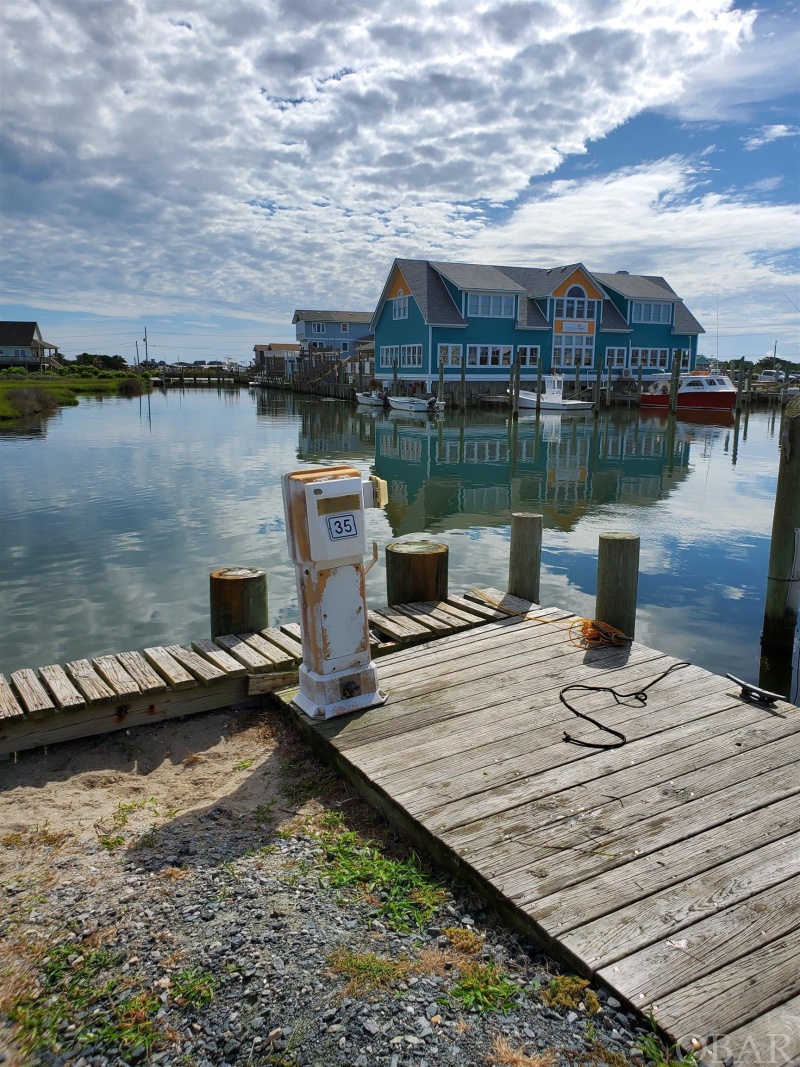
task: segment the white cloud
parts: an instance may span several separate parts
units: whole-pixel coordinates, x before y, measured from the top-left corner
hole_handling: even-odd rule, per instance
[[[751,151],[777,140],[789,137],[797,137],[800,133],[800,127],[783,124],[774,124],[761,127],[758,133],[742,139],[744,143],[745,150]]]
[[[133,317],[181,312],[194,319],[215,315],[287,324],[294,306],[372,307],[394,255],[499,259],[498,247],[544,249],[561,261],[577,234],[568,213],[595,192],[610,212],[586,221],[581,256],[596,265],[599,252],[650,261],[680,287],[695,281],[686,254],[706,265],[726,242],[715,227],[732,223],[735,232],[775,229],[769,210],[706,196],[678,208],[673,199],[690,193],[676,159],[580,186],[555,182],[526,207],[530,184],[646,108],[688,107],[699,69],[724,73],[752,45],[754,17],[722,0],[605,0],[601,3],[410,0],[400,11],[391,0],[326,2],[319,0],[230,0],[200,4],[175,0],[5,0],[2,6],[3,134],[4,298],[19,303]],[[735,249],[722,281],[769,280],[776,272]],[[666,260],[637,228],[643,213],[650,238],[658,220],[677,223]],[[511,225],[495,229],[497,211],[522,202]],[[547,201],[562,201],[560,241]],[[783,250],[786,230],[756,247]]]

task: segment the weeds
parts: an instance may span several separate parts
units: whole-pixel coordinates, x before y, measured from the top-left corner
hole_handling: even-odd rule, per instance
[[[583,1005],[588,1014],[596,1014],[600,1009],[600,1004],[596,994],[589,988],[589,981],[573,976],[559,976],[552,979],[547,988],[541,991],[541,998],[548,1007],[560,1007],[573,1010]]]
[[[491,1050],[487,1058],[487,1062],[498,1067],[555,1067],[556,1061],[555,1053],[550,1049],[543,1052],[530,1055],[525,1054],[522,1049],[515,1049],[504,1035],[499,1035],[494,1039]]]
[[[328,959],[328,964],[333,973],[341,974],[348,980],[342,995],[348,997],[361,996],[377,989],[387,989],[404,980],[411,972],[411,963],[407,960],[394,960],[371,953],[357,953],[343,946],[338,946]]]
[[[516,1005],[519,988],[509,980],[494,962],[483,964],[471,961],[464,966],[458,979],[454,984],[450,994],[451,998],[458,1001],[468,1010],[482,1014],[488,1011],[500,1011],[505,1015]]]
[[[456,950],[467,955],[475,955],[483,948],[483,938],[473,930],[460,927],[447,927],[441,931],[448,939]]]
[[[123,835],[115,835],[98,833],[98,842],[100,847],[107,851],[111,852],[121,847],[125,844],[125,839]]]
[[[196,1009],[200,1009],[212,1001],[218,984],[214,976],[198,968],[188,968],[176,975],[171,981],[171,990],[174,998],[180,1006],[190,1005]]]
[[[120,960],[102,947],[77,955],[75,946],[55,945],[46,950],[43,958],[41,984],[11,1004],[8,1013],[10,1020],[17,1026],[22,1045],[28,1051],[44,1048],[59,1050],[60,1035],[65,1023],[73,1029],[67,1030],[69,1043],[77,1045],[91,1043],[104,1048],[115,1047],[130,1049],[140,1045],[149,1050],[163,1035],[156,1025],[155,1017],[160,1005],[158,997],[149,990],[123,983],[113,970]]]
[[[445,890],[424,873],[415,852],[404,860],[390,858],[384,855],[375,842],[364,839],[354,831],[340,830],[342,823],[337,822],[337,831],[321,831],[320,838],[325,848],[331,887],[357,886],[363,893],[372,895],[379,901],[378,914],[387,924],[400,932],[421,926],[434,914],[445,898]]]
[[[263,803],[258,805],[255,810],[254,817],[257,822],[263,823],[269,821],[276,803],[276,799],[273,797]]]
[[[647,1060],[657,1067],[696,1067],[696,1058],[692,1052],[683,1052],[676,1043],[670,1046],[665,1044],[659,1035],[655,1021],[651,1012],[649,1022],[652,1032],[638,1038],[635,1046]]]
[[[3,835],[0,839],[0,844],[7,848],[34,847],[60,847],[71,835],[66,831],[54,831],[49,828],[49,824],[46,822],[41,825],[37,823],[34,828],[26,831],[16,831]]]
[[[233,769],[235,771],[244,771],[249,769],[254,764],[255,760],[253,759],[244,759],[234,764]]]

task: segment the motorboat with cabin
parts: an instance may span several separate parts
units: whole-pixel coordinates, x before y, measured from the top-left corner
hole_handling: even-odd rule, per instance
[[[548,375],[542,376],[543,392],[519,390],[519,409],[537,409],[547,411],[558,411],[562,413],[578,412],[591,410],[593,406],[592,401],[566,399],[563,394],[565,381],[564,376]]]
[[[691,372],[680,376],[676,399],[677,411],[687,410],[732,411],[737,392],[736,387],[728,376],[720,373]],[[671,383],[670,379],[661,377],[641,393],[640,403],[641,409],[669,411]]]
[[[406,396],[395,396],[390,394],[387,398],[391,409],[402,411],[435,414],[443,411],[445,406],[444,401],[439,401],[434,394],[421,394]]]

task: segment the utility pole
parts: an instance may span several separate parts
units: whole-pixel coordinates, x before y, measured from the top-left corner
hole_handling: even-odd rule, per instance
[[[148,344],[147,333],[147,329],[145,325],[144,332],[144,338],[143,338],[145,346],[145,360],[147,365],[149,366]]]
[[[136,365],[138,369],[140,361],[139,357],[138,340],[138,339],[135,340],[136,352]]]

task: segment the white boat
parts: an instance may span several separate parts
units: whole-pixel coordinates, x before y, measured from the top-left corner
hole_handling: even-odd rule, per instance
[[[676,398],[677,411],[691,410],[732,411],[737,393],[736,387],[727,375],[691,372],[680,376]],[[642,410],[654,410],[669,411],[671,382],[668,378],[660,377],[641,395],[640,404]]]
[[[369,392],[356,392],[357,402],[363,405],[381,407],[385,406],[385,394],[380,390],[373,390]]]
[[[572,400],[563,398],[564,378],[560,376],[546,375],[542,377],[544,391],[540,394],[531,391],[519,390],[519,409],[536,409],[548,411],[557,411],[564,413],[590,410],[594,404],[590,401]]]
[[[438,401],[435,395],[422,394],[418,396],[396,396],[390,395],[388,399],[390,407],[396,410],[421,413],[436,413],[444,410],[444,403]]]

